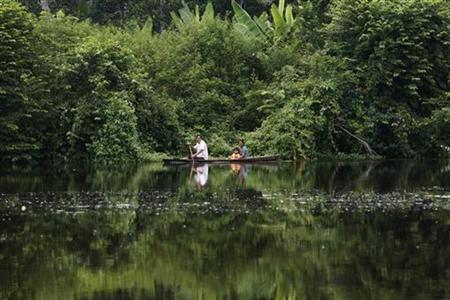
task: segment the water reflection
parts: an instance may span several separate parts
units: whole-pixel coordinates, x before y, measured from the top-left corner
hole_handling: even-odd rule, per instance
[[[190,164],[190,173],[189,177],[194,183],[197,191],[203,191],[208,182],[209,164],[201,163]],[[244,181],[248,174],[248,168],[249,168],[248,164],[232,163],[231,162],[230,167],[233,175],[238,179],[240,184],[243,185]],[[227,166],[219,166],[211,166],[214,167],[219,168],[223,170]]]
[[[230,166],[234,175],[238,178],[241,185],[244,184],[245,179],[247,178],[248,174],[249,165],[247,164],[230,164]]]
[[[389,161],[347,162],[308,162],[295,165],[290,163],[267,165],[240,165],[239,176],[240,181],[245,180],[246,185],[262,190],[267,189],[281,190],[286,189],[318,190],[326,192],[353,191],[373,191],[378,192],[405,191],[413,191],[436,187],[448,187],[450,183],[450,163],[446,161],[422,161],[393,160]],[[0,192],[7,193],[48,191],[113,191],[172,190],[189,182],[189,178],[191,169],[190,165],[175,167],[165,167],[161,164],[145,164],[138,166],[127,166],[101,169],[83,168],[79,167],[59,170],[55,173],[45,169],[24,172],[20,170],[6,172],[0,169]],[[212,189],[238,183],[233,178],[230,165],[220,166],[213,165],[208,168],[207,186],[212,185]]]
[[[190,177],[191,179],[193,174],[193,176],[196,186],[199,191],[202,191],[205,186],[206,186],[208,179],[209,164],[204,164],[198,163],[200,164],[192,164],[191,167]]]
[[[447,299],[450,295],[448,268],[450,257],[448,214],[353,214],[344,214],[329,211],[318,214],[309,212],[291,214],[263,212],[247,214],[196,215],[167,212],[158,216],[130,211],[104,211],[65,215],[16,215],[13,220],[3,221],[0,231],[2,237],[0,263],[0,298],[25,299],[98,299],[99,295],[111,299],[248,299],[403,299],[410,297],[424,299]]]
[[[268,165],[211,166],[204,165],[167,168],[154,164],[138,167],[107,170],[65,170],[58,174],[11,172],[0,175],[0,299],[408,299],[450,299],[450,189],[448,162],[379,161],[358,163],[320,163]]]

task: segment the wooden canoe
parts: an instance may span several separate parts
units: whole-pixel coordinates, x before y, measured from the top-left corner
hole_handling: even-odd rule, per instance
[[[243,159],[234,159],[236,160],[228,159],[217,159],[201,160],[181,159],[164,159],[163,161],[165,165],[174,165],[183,164],[198,163],[219,164],[242,163],[255,163],[274,162],[279,160],[279,156],[263,156],[261,157],[255,157]]]

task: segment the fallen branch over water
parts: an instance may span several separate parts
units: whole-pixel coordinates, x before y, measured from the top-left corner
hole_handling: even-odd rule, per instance
[[[379,154],[371,148],[369,144],[366,141],[354,134],[349,131],[342,126],[339,126],[340,129],[351,136],[352,137],[359,141],[364,147],[369,155],[374,156],[379,156]]]

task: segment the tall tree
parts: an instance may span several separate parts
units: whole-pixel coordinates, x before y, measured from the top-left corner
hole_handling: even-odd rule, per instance
[[[33,99],[31,99],[29,91],[33,81],[33,58],[32,43],[31,39],[33,27],[33,20],[32,15],[25,10],[23,6],[12,0],[3,0],[0,6],[0,108],[0,160],[17,158],[25,154],[29,151],[37,147],[33,140],[26,135],[26,119],[29,118],[34,106]]]

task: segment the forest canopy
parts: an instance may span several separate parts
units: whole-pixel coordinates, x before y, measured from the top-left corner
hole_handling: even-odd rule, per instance
[[[185,144],[198,132],[206,138],[212,156],[228,155],[239,137],[245,138],[253,155],[278,154],[287,159],[296,159],[346,155],[377,155],[385,157],[429,157],[448,156],[450,152],[449,34],[450,4],[444,0],[358,0],[250,1],[231,2],[215,1],[129,1],[1,0],[0,8],[0,160],[9,162],[32,161],[63,161],[86,160],[104,162],[154,159],[162,155],[186,155]]]

